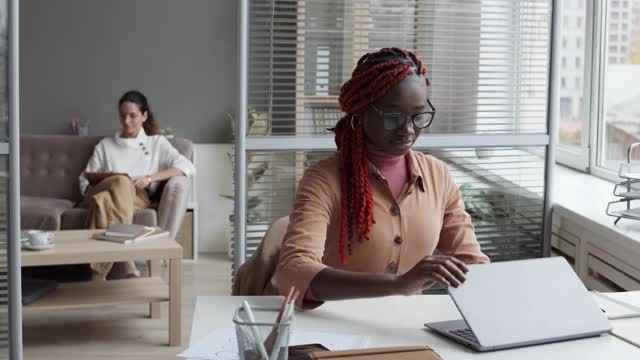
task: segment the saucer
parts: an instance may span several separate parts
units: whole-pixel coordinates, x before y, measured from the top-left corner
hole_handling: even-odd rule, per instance
[[[23,248],[25,248],[29,250],[45,250],[53,248],[55,246],[55,242],[52,242],[48,244],[40,245],[33,245],[28,242],[23,242],[22,244]]]

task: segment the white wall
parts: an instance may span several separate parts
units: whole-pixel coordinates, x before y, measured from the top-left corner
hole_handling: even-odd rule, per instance
[[[220,194],[233,194],[233,173],[232,166],[228,158],[227,153],[232,151],[233,144],[195,144],[196,158],[196,199],[198,206],[198,233],[199,239],[198,252],[227,252],[227,241],[225,233],[225,224],[233,209],[233,201],[220,197]]]

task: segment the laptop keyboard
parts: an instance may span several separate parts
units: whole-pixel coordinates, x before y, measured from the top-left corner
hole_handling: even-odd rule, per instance
[[[472,330],[465,328],[466,329],[452,330],[449,332],[453,334],[475,343],[479,343],[478,342]]]

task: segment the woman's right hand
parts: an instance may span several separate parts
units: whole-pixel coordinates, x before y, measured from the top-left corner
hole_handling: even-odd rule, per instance
[[[141,191],[142,191],[147,188],[150,184],[149,177],[147,176],[136,176],[131,178],[131,180],[136,188],[137,189]]]
[[[407,272],[398,276],[398,292],[405,295],[412,295],[420,292],[424,289],[437,284],[446,287],[452,286],[457,287],[461,285],[466,279],[465,274],[469,271],[464,262],[452,256],[436,255],[426,257],[421,260],[412,268]]]

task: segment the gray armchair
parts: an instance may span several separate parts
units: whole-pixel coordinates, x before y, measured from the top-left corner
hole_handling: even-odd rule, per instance
[[[26,229],[59,230],[84,228],[87,210],[76,206],[82,199],[79,189],[78,177],[85,168],[95,146],[103,138],[93,136],[42,135],[23,135],[20,139],[21,177],[21,228]],[[191,181],[185,177],[175,177],[162,184],[152,199],[152,208],[135,210],[134,223],[150,226],[159,226],[169,231],[174,238],[184,218]],[[177,138],[169,140],[173,146],[188,159],[192,159],[193,143],[186,139]]]
[[[161,195],[159,203],[157,207],[158,213],[158,222],[159,226],[169,231],[172,238],[174,238],[182,223],[185,214],[191,182],[190,179],[184,176],[172,178],[165,183]]]

